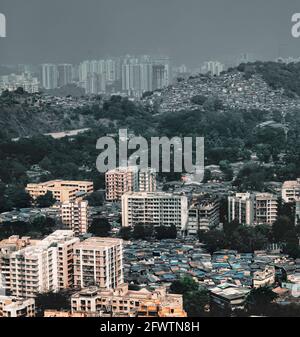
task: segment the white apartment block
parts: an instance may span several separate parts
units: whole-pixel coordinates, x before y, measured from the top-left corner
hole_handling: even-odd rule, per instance
[[[224,69],[225,68],[223,64],[217,61],[207,61],[209,62],[205,62],[201,68],[201,72],[204,73],[209,73],[213,76],[219,76]]]
[[[277,217],[277,213],[278,201],[276,196],[270,193],[236,193],[236,196],[228,196],[228,221],[231,222],[235,220],[242,224],[248,225],[252,225],[267,224],[272,225],[276,221]]]
[[[142,192],[156,192],[156,170],[152,168],[149,168],[145,169],[141,169],[139,172],[139,191]]]
[[[254,195],[250,193],[236,193],[236,195],[234,196],[229,196],[228,199],[228,222],[237,221],[242,224],[248,225],[252,225],[254,221],[254,217],[255,213],[254,208]]]
[[[127,167],[119,167],[115,169],[107,171],[105,175],[106,191],[106,199],[109,201],[120,201],[123,194],[129,192],[138,191],[139,176],[137,167],[133,166]]]
[[[77,243],[74,247],[74,286],[76,287],[83,288],[91,286],[98,286],[104,288],[116,288],[118,285],[123,283],[123,240],[115,238],[108,238],[92,237],[84,241]]]
[[[185,196],[161,192],[127,192],[122,197],[122,227],[134,226],[138,224],[150,224],[154,226],[168,226],[175,225],[179,233],[186,230],[188,213],[188,204],[187,197]]]
[[[87,233],[89,225],[89,210],[88,201],[79,200],[75,201],[70,201],[60,204],[60,217],[62,224],[75,233],[75,236],[78,236]]]
[[[48,89],[54,89],[58,87],[58,70],[57,65],[53,64],[42,64],[42,84],[43,88]]]
[[[0,318],[3,317],[34,317],[35,315],[35,300],[33,299],[21,299],[8,296],[0,296]]]
[[[298,180],[292,181],[286,181],[283,183],[282,190],[282,198],[285,203],[293,202],[300,197],[300,178],[296,179]]]
[[[52,291],[57,291],[61,289],[70,288],[73,284],[73,246],[80,240],[74,237],[74,232],[66,230],[58,230],[53,233],[33,246],[29,246],[18,251],[14,252],[10,255],[10,291],[13,296],[19,297],[30,298],[35,297],[37,293]]]
[[[257,193],[255,197],[255,223],[258,224],[268,224],[272,225],[277,219],[277,215],[278,201],[276,196],[272,194],[268,193]]]
[[[29,93],[37,93],[39,90],[39,83],[38,78],[34,77],[32,77],[32,75],[28,73],[23,73],[22,75],[10,74],[11,75],[0,76],[0,93],[5,90],[11,91],[15,91],[16,90],[20,87],[25,91]]]

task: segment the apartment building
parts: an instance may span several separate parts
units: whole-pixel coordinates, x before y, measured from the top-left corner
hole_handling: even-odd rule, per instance
[[[137,167],[133,166],[128,167],[119,167],[115,169],[107,171],[105,175],[106,193],[106,199],[109,201],[120,201],[123,194],[129,192],[138,191],[139,178],[138,171]]]
[[[33,299],[21,299],[8,296],[0,296],[0,317],[34,317],[35,315],[35,300]]]
[[[298,180],[292,181],[286,181],[283,183],[282,190],[282,198],[285,203],[293,202],[300,197],[300,178],[296,179]]]
[[[10,257],[12,253],[28,246],[32,246],[39,242],[39,240],[31,240],[30,237],[21,237],[14,235],[4,240],[0,241],[0,295],[10,295],[10,287],[11,283],[10,272]]]
[[[88,194],[93,192],[93,182],[85,181],[77,181],[55,180],[39,183],[33,183],[27,184],[26,190],[34,200],[35,199],[40,196],[44,195],[48,192],[51,192],[54,198],[59,202],[74,201],[77,197]]]
[[[277,215],[278,201],[277,196],[274,195],[269,193],[256,193],[255,198],[255,224],[268,224],[272,225],[277,219]]]
[[[138,224],[150,224],[154,226],[168,226],[175,225],[179,233],[180,232],[185,231],[187,226],[188,210],[188,202],[186,196],[160,192],[127,192],[122,197],[122,227],[134,226]]]
[[[74,286],[77,287],[83,288],[91,286],[98,286],[104,288],[116,288],[119,284],[123,283],[123,242],[121,239],[111,238],[91,237],[86,240],[77,243],[74,247]]]
[[[13,296],[19,297],[30,298],[35,297],[37,293],[51,291],[56,291],[73,286],[73,247],[80,240],[74,237],[74,232],[66,230],[58,230],[53,233],[35,245],[27,247],[12,253],[10,256],[10,291]]]
[[[136,316],[141,317],[186,317],[186,313],[183,309],[183,302],[182,295],[167,293],[165,286],[155,289],[157,290],[149,291],[146,289],[142,289],[138,291],[128,290],[128,284],[121,284],[115,289],[100,289],[96,287],[87,288],[73,295],[71,299],[71,307],[72,313],[87,313],[110,314],[111,316],[132,317]]]
[[[60,211],[59,213],[62,224],[75,233],[75,236],[78,236],[87,233],[90,221],[88,201],[77,200],[75,201],[69,201],[62,203],[59,207]]]
[[[202,230],[206,231],[219,225],[220,219],[219,203],[219,199],[215,196],[209,197],[211,196],[194,196],[191,202],[188,212],[188,222],[187,231],[189,235],[197,235],[198,231]]]
[[[237,221],[242,224],[248,225],[252,225],[254,221],[255,211],[254,209],[255,199],[254,195],[250,193],[236,193],[236,195],[234,196],[229,196],[228,199],[228,222]]]
[[[139,172],[139,191],[142,192],[156,192],[156,170],[151,168],[146,168],[148,169],[141,169]]]

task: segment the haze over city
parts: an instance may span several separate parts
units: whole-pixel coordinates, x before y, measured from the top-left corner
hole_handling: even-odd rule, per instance
[[[125,1],[115,0],[59,1],[21,0],[1,0],[0,11],[7,17],[7,38],[0,41],[0,64],[19,63],[67,62],[76,63],[84,59],[90,59],[127,54],[162,54],[170,56],[176,64],[184,63],[193,67],[206,60],[217,59],[226,62],[245,52],[252,54],[255,59],[267,60],[279,57],[297,56],[300,41],[291,36],[291,15],[299,10],[299,2],[295,0],[285,2],[278,0],[259,1],[231,0],[226,1],[214,0],[189,0],[185,1],[173,0],[158,1],[132,0]]]
[[[300,317],[300,2],[276,0],[93,0],[1,0],[0,9],[0,317],[81,318],[82,325],[69,320],[68,332],[72,335],[82,329],[84,337],[105,332],[128,334],[144,332],[202,332],[206,317]],[[52,319],[48,330],[44,324],[41,329],[25,327],[30,332],[53,331]],[[21,321],[4,329],[13,335],[15,326],[23,328]],[[224,334],[224,319],[219,326]]]

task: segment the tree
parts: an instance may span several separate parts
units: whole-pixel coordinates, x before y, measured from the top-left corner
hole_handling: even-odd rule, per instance
[[[32,200],[30,196],[24,189],[25,188],[13,187],[9,187],[7,191],[7,202],[12,206],[10,207],[19,208],[26,208],[31,206],[31,200]]]
[[[37,311],[37,316],[43,316],[45,310],[56,310],[60,311],[65,310],[70,310],[71,308],[70,298],[71,294],[69,291],[65,291],[55,292],[51,292],[41,293],[37,294],[35,300]]]
[[[208,290],[200,288],[198,283],[194,279],[189,276],[185,276],[180,279],[173,282],[170,287],[170,293],[182,294],[183,298],[184,308],[188,315],[192,317],[199,317],[205,315],[205,310],[209,305],[209,294]]]
[[[85,200],[87,200],[90,206],[102,206],[104,201],[103,194],[99,192],[93,192],[85,197]]]
[[[226,235],[232,235],[232,233],[238,229],[241,225],[237,220],[232,220],[234,221],[227,223],[229,222],[224,223],[223,228],[224,231]]]
[[[188,315],[188,317],[200,317],[204,315],[206,310],[209,305],[210,301],[209,291],[206,289],[202,289],[200,290],[193,291],[185,293],[183,300],[184,304],[184,308]]]
[[[177,236],[177,230],[175,225],[170,225],[172,226],[159,226],[155,228],[155,235],[156,239],[160,240],[165,239],[175,239]]]
[[[233,171],[231,167],[230,162],[227,160],[223,160],[219,162],[219,164],[220,168],[224,175],[225,180],[227,181],[231,181],[233,178]]]
[[[132,237],[132,228],[130,227],[121,227],[120,232],[119,230],[119,235],[122,239],[128,241],[126,240],[130,240]]]
[[[153,225],[149,224],[145,224],[139,223],[134,226],[133,233],[133,238],[136,239],[140,239],[147,240],[151,238],[153,234]]]
[[[0,227],[0,239],[5,239],[13,235],[17,235],[22,236],[27,235],[29,231],[29,224],[25,222],[21,221],[16,221],[14,222],[3,222]]]
[[[267,181],[267,173],[265,168],[256,164],[247,164],[242,168],[238,174],[238,175],[234,182],[234,185],[238,187],[240,191],[246,191],[251,190],[262,191],[264,187],[264,182]]]
[[[170,292],[172,293],[179,294],[183,294],[188,292],[197,291],[199,287],[198,285],[192,277],[188,276],[185,276],[180,279],[173,282],[170,287]]]
[[[38,207],[40,208],[44,208],[51,207],[56,201],[56,200],[53,196],[52,192],[48,191],[47,192],[45,195],[42,195],[37,197],[35,202]]]
[[[277,298],[277,294],[274,293],[270,287],[261,287],[259,288],[255,288],[251,290],[247,297],[246,302],[246,306],[250,313],[257,315],[266,315],[270,309],[271,306],[273,301]]]
[[[212,179],[212,175],[210,170],[209,169],[205,169],[204,172],[203,183],[205,183],[211,180]]]
[[[203,105],[205,102],[207,98],[205,96],[201,95],[196,95],[192,97],[191,100],[192,103],[198,105]]]
[[[105,218],[94,218],[91,225],[89,228],[88,232],[98,237],[108,237],[111,230],[111,226],[107,219]]]
[[[30,230],[30,236],[35,237],[42,237],[51,234],[54,230],[54,228],[56,224],[54,219],[48,217],[40,216],[36,218],[35,218],[31,224],[30,225],[29,232]]]
[[[223,231],[215,230],[210,230],[210,231],[202,233],[200,233],[199,238],[200,241],[204,243],[208,252],[212,253],[220,249],[228,248],[227,245],[225,235]]]
[[[285,240],[285,236],[287,232],[294,229],[294,225],[290,218],[286,216],[280,216],[274,223],[272,226],[272,230],[274,238],[276,242],[284,242]]]

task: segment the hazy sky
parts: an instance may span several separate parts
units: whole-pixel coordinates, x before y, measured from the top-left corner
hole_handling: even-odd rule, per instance
[[[201,62],[210,59],[224,60],[238,55],[243,52],[249,52],[261,59],[272,59],[279,56],[300,56],[300,39],[291,38],[291,17],[293,13],[300,12],[300,0],[294,0],[0,0],[0,12],[5,14],[7,19],[7,38],[0,38],[0,63],[78,62],[82,60],[129,53],[136,54],[165,54],[171,56],[175,63],[196,66]]]

